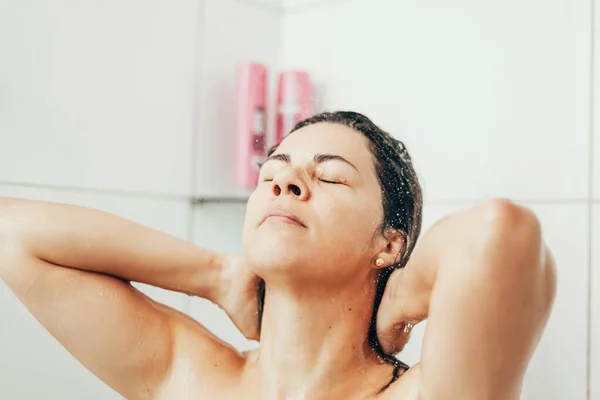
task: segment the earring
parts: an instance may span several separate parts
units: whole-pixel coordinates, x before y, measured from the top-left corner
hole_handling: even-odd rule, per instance
[[[376,263],[375,261],[376,266],[380,267],[384,265],[384,260],[381,258],[377,258]]]
[[[403,331],[405,332],[403,333],[409,333],[412,329],[414,326],[414,324],[412,323],[407,323],[404,327]]]

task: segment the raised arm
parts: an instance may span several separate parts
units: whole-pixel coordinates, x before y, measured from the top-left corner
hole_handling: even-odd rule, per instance
[[[218,255],[181,240],[102,211],[69,205],[14,199],[0,199],[0,277],[48,331],[89,370],[128,399],[158,399],[170,379],[174,361],[181,349],[179,339],[184,335],[192,339],[194,353],[211,360],[220,359],[224,364],[236,361],[236,353],[186,316],[153,301],[131,286],[128,281],[142,282],[203,297],[216,302],[221,295],[222,260]]]
[[[0,199],[0,217],[6,234],[18,241],[20,246],[29,254],[39,259],[56,265],[110,275],[124,280],[144,283],[209,299],[214,301],[218,294],[214,292],[220,277],[220,254],[200,248],[186,241],[146,227],[106,212],[79,206],[8,198]]]
[[[441,220],[424,235],[407,266],[391,279],[386,305],[389,311],[393,297],[398,309],[396,321],[419,321],[428,316],[428,323],[422,348],[421,371],[421,399],[426,400],[459,399],[518,400],[525,371],[549,317],[555,293],[556,279],[553,258],[543,243],[539,222],[531,211],[504,200],[495,200]]]

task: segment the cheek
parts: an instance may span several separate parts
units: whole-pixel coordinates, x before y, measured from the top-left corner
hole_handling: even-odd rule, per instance
[[[365,246],[370,245],[374,233],[379,227],[381,223],[381,211],[370,203],[366,201],[362,202],[352,201],[335,201],[327,204],[326,209],[322,209],[320,213],[321,216],[320,221],[321,228],[326,230],[326,236],[332,239],[336,244],[347,248],[352,247],[363,250]]]
[[[246,211],[244,220],[243,233],[243,237],[244,243],[252,233],[259,221],[261,217],[264,213],[264,207],[260,207],[262,203],[260,199],[260,194],[255,191],[249,198],[246,207]]]

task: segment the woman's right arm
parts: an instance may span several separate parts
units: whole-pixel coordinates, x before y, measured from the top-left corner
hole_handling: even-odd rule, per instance
[[[13,240],[18,240],[19,244],[28,254],[56,265],[110,275],[124,280],[143,283],[208,299],[215,302],[220,295],[217,291],[221,277],[222,254],[200,248],[189,242],[143,226],[112,214],[94,209],[71,205],[19,199],[3,198],[0,202],[0,218],[4,228]]]
[[[218,254],[198,248],[192,244],[101,211],[75,206],[18,199],[0,199],[0,277],[38,320],[67,350],[98,377],[128,399],[157,399],[166,384],[172,381],[172,369],[178,354],[190,350],[213,363],[217,358],[224,365],[237,361],[237,353],[185,315],[153,301],[131,286],[128,281],[137,281],[206,298],[217,303],[221,295],[222,261]],[[185,350],[181,348],[182,336],[193,337],[194,348]]]

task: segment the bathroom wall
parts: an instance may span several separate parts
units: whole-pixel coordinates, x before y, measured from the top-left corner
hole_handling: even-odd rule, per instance
[[[274,67],[308,69],[319,87],[318,106],[322,109],[352,109],[365,113],[408,145],[425,190],[425,229],[442,216],[491,196],[512,197],[537,211],[559,266],[559,289],[553,316],[528,372],[523,399],[600,400],[600,342],[600,314],[600,140],[596,125],[598,87],[591,68],[600,53],[600,37],[593,42],[592,3],[584,0],[432,1],[425,3],[391,0],[277,0],[83,1],[54,0],[47,2],[9,0],[0,4],[0,174],[0,195],[73,203],[103,209],[213,249],[240,252],[245,195],[232,185],[234,63],[251,59]],[[0,282],[0,399],[80,399],[116,399],[120,398],[72,359]],[[139,285],[149,295],[196,318],[239,349],[253,346],[236,331],[218,308],[200,299]],[[416,363],[423,326],[417,326],[412,342],[400,358]],[[208,198],[208,202],[193,205],[192,198]]]
[[[321,110],[350,109],[362,112],[407,144],[425,189],[425,228],[440,217],[456,209],[492,196],[511,197],[538,212],[546,238],[556,257],[559,279],[558,292],[553,314],[527,374],[522,398],[528,400],[547,399],[600,400],[600,386],[594,386],[591,398],[587,393],[591,381],[600,382],[600,343],[595,341],[591,358],[589,345],[590,313],[593,317],[596,340],[600,337],[600,295],[594,294],[590,310],[590,278],[598,294],[600,263],[595,255],[593,267],[590,258],[591,240],[599,247],[599,218],[592,219],[592,204],[600,199],[599,178],[592,180],[592,159],[596,177],[600,176],[600,140],[592,141],[592,63],[599,50],[592,51],[592,5],[590,1],[568,0],[451,1],[436,0],[425,2],[378,0],[325,1],[322,6],[290,10],[284,17],[283,67],[309,69],[321,89],[318,100]],[[412,363],[418,361],[423,325],[402,357]],[[588,365],[591,361],[592,377],[588,378]],[[506,334],[511,335],[511,326],[506,326]]]

